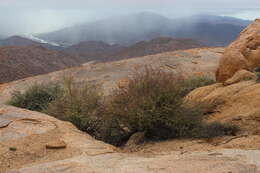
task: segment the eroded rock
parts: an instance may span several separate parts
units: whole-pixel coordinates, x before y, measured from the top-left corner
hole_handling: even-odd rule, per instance
[[[216,78],[218,82],[224,82],[228,79],[232,77],[236,72],[242,69],[248,70],[252,70],[256,67],[260,67],[260,20],[258,19],[247,27],[244,31],[242,31],[236,41],[235,41],[226,48],[224,54],[221,58],[220,60],[218,69],[216,74]]]
[[[242,81],[253,80],[257,80],[257,75],[253,73],[246,70],[240,70],[236,72],[233,77],[225,81],[224,84],[225,86],[241,82]]]

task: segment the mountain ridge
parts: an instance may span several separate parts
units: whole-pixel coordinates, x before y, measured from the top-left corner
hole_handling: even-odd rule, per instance
[[[171,19],[155,13],[139,13],[133,15],[104,19],[98,21],[80,24],[49,33],[38,34],[37,37],[50,41],[66,44],[76,44],[84,41],[88,41],[92,40],[97,41],[103,41],[112,44],[130,45],[145,40],[150,40],[156,37],[165,37],[186,38],[197,39],[202,37],[202,39],[198,40],[210,46],[225,46],[235,39],[238,34],[251,22],[249,21],[230,17],[218,16],[206,16],[208,15],[197,16],[175,19]],[[208,31],[200,32],[201,28],[205,27],[206,22]],[[219,30],[214,30],[217,24]],[[207,38],[203,38],[203,35],[207,34]],[[230,32],[225,31],[233,31],[230,38]]]

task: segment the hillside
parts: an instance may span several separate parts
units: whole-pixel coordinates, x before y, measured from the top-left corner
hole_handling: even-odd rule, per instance
[[[142,41],[128,47],[123,48],[122,50],[115,54],[110,58],[115,59],[126,58],[135,57],[139,57],[143,56],[156,54],[160,53],[173,51],[178,50],[182,50],[196,48],[203,47],[203,44],[197,41],[190,39],[177,39],[166,37],[160,37],[147,41]]]
[[[209,46],[225,46],[235,39],[238,34],[251,22],[249,21],[228,17],[214,16],[199,16],[175,19],[171,19],[154,13],[146,12],[122,17],[110,18],[94,22],[81,24],[53,32],[36,35],[42,39],[62,44],[66,44],[71,45],[86,41],[103,41],[110,44],[130,45],[145,40],[150,40],[157,37],[191,38],[199,41]]]
[[[101,41],[93,41],[83,42],[64,49],[63,52],[72,55],[76,55],[82,57],[86,61],[111,61],[143,56],[156,54],[165,52],[195,48],[202,47],[202,44],[197,41],[190,39],[177,39],[166,37],[160,37],[147,41],[142,41],[137,43],[130,46],[110,45]]]
[[[40,46],[29,46],[27,47],[0,47],[0,83],[10,82],[11,81],[31,76],[42,74],[59,70],[66,68],[75,66],[79,66],[82,62],[80,58],[76,58],[71,56],[68,56],[56,51],[52,51]]]
[[[18,36],[12,36],[5,39],[1,40],[0,41],[0,46],[29,46],[36,45],[40,46],[53,50],[60,50],[61,48],[62,47],[52,45],[50,44],[44,43],[40,43],[24,37]]]
[[[123,49],[124,49],[124,47],[117,45],[111,45],[101,41],[88,41],[86,42],[82,42],[78,44],[71,46],[62,50],[62,52],[66,53],[70,55],[74,55],[82,57],[86,62],[89,61],[102,61],[106,59],[110,60],[113,55],[115,55]]]
[[[199,76],[203,75],[207,75],[213,78],[215,77],[215,73],[219,59],[223,52],[223,48],[196,48],[198,49],[182,50],[164,53],[142,57],[138,57],[134,58],[117,61],[109,62],[102,62],[94,64],[85,64],[80,67],[76,67],[55,72],[37,76],[15,81],[6,84],[0,85],[0,103],[5,101],[9,98],[12,91],[17,90],[23,90],[30,86],[27,84],[42,83],[47,83],[51,81],[56,82],[63,80],[64,75],[74,77],[75,81],[81,83],[85,81],[92,81],[99,84],[102,84],[106,94],[110,93],[117,86],[118,82],[125,79],[129,76],[146,66],[150,66],[174,72],[176,74],[181,74],[184,76],[198,75]]]

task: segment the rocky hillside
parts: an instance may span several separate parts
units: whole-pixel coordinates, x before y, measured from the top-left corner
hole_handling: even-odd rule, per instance
[[[260,154],[259,150],[260,142],[260,87],[257,74],[242,68],[230,73],[228,79],[223,82],[196,89],[187,95],[185,101],[189,104],[210,104],[214,106],[214,110],[210,112],[206,121],[211,122],[217,121],[235,124],[240,127],[240,132],[235,136],[218,137],[210,140],[190,140],[182,139],[148,143],[138,146],[133,151],[126,148],[116,148],[92,138],[88,135],[78,130],[68,122],[61,121],[44,114],[2,105],[0,109],[0,172],[9,173],[17,172],[22,173],[43,173],[47,172],[58,173],[84,173],[88,172],[117,173],[125,172],[134,173],[140,172],[147,173],[171,173],[194,173],[258,173],[260,169]],[[223,66],[221,62],[218,66],[219,59],[225,59],[228,52],[237,52],[237,46],[231,46],[240,43],[236,41],[228,47],[223,56],[223,49],[219,48],[182,50],[155,55],[106,63],[90,64],[79,67],[29,78],[0,85],[0,100],[3,104],[14,90],[23,90],[35,82],[60,81],[61,76],[68,75],[74,76],[77,82],[91,81],[102,85],[108,95],[112,89],[117,87],[127,79],[134,71],[139,70],[148,65],[170,71],[177,74],[192,75],[200,75],[207,74],[214,77],[218,67],[217,78]],[[258,39],[260,28],[258,24],[260,20],[256,21],[243,31],[238,39],[243,39],[240,46],[249,52],[249,58],[258,50],[260,40]],[[240,60],[240,56],[233,56],[231,63]],[[242,67],[247,67],[247,61],[239,61]],[[256,61],[249,61],[253,67],[257,65]],[[255,60],[259,59],[259,56],[255,56]]]
[[[125,48],[123,46],[115,45],[111,45],[101,41],[88,41],[86,42],[82,42],[78,44],[71,46],[61,51],[64,52],[64,53],[75,56],[79,56],[83,58],[86,62],[89,61],[97,61],[112,60],[112,57]]]
[[[12,82],[6,84],[0,85],[0,103],[5,101],[9,98],[11,93],[15,90],[24,90],[30,86],[27,84],[42,83],[47,83],[51,81],[58,81],[63,79],[64,75],[70,76],[74,77],[75,81],[79,83],[86,81],[91,81],[102,85],[105,91],[105,94],[109,94],[116,87],[118,83],[125,80],[126,78],[130,76],[138,70],[142,70],[146,66],[151,66],[155,68],[160,68],[164,70],[170,71],[176,74],[181,74],[184,76],[198,75],[199,76],[203,75],[207,75],[213,78],[215,77],[215,73],[219,59],[223,52],[223,48],[196,48],[198,49],[183,50],[171,52],[164,53],[142,57],[137,57],[135,58],[117,61],[93,64],[86,64],[82,66],[38,76]]]
[[[190,39],[176,39],[168,37],[161,37],[146,41],[142,41],[130,46],[110,45],[104,42],[100,41],[92,41],[84,42],[74,45],[63,50],[66,53],[70,55],[78,56],[82,57],[85,61],[111,61],[143,56],[156,54],[159,53],[180,50],[203,47],[203,45],[197,41]]]
[[[187,38],[198,40],[208,46],[225,46],[234,40],[237,36],[251,21],[247,21],[229,17],[215,16],[195,16],[184,18],[172,19],[156,14],[147,12],[137,14],[121,17],[110,18],[94,22],[81,24],[60,30],[48,33],[37,35],[42,39],[58,43],[71,45],[86,41],[103,41],[110,44],[130,45],[145,40],[150,40],[157,37],[164,37]]]
[[[20,79],[27,77],[51,72],[74,66],[79,66],[82,62],[80,58],[65,55],[56,51],[52,51],[40,46],[29,46],[27,47],[0,47],[0,83],[4,83]]]

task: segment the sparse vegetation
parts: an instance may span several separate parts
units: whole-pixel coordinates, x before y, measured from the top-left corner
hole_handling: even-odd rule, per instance
[[[65,79],[63,87],[53,86],[35,85],[24,93],[15,93],[9,103],[15,106],[26,108],[32,110],[42,111],[62,120],[70,121],[81,130],[85,131],[96,138],[117,146],[125,143],[131,135],[137,132],[143,132],[147,140],[161,140],[175,138],[208,138],[225,135],[234,135],[237,131],[237,127],[219,123],[205,124],[203,120],[207,115],[202,106],[189,106],[184,103],[183,98],[188,92],[198,87],[213,83],[213,81],[207,78],[202,78],[186,80],[176,77],[172,74],[156,70],[147,67],[144,72],[137,73],[130,79],[127,87],[118,89],[109,97],[103,97],[97,86],[87,83],[83,86],[79,87],[70,79]]]
[[[71,78],[64,78],[63,92],[60,97],[49,103],[48,108],[44,112],[54,116],[59,119],[69,121],[71,122],[81,130],[91,133],[93,133],[95,126],[95,121],[97,121],[99,116],[103,110],[103,103],[102,96],[97,86],[86,83],[85,85],[80,87],[76,84],[75,84]]]
[[[207,76],[198,76],[196,77],[191,77],[185,80],[184,79],[182,83],[181,86],[182,84],[183,95],[185,95],[189,93],[193,90],[197,88],[209,85],[214,84],[216,81],[211,78]]]
[[[7,103],[7,104],[18,107],[23,108],[30,110],[37,111],[41,111],[45,110],[50,102],[55,100],[59,97],[62,92],[61,88],[58,84],[50,83],[45,85],[43,84],[35,84],[29,88],[23,93],[19,91],[15,91],[12,95],[11,99]]]

